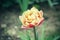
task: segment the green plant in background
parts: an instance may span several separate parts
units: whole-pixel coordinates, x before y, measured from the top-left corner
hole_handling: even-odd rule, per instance
[[[41,28],[41,36],[40,40],[45,40],[45,31],[46,23],[44,23],[44,24]]]
[[[55,40],[60,40],[60,36],[58,36],[53,39]]]
[[[29,0],[18,0],[18,2],[22,11],[22,12],[27,10],[29,4]]]

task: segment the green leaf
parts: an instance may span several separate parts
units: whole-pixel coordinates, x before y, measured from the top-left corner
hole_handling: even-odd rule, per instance
[[[28,29],[27,31],[26,29],[27,40],[31,40],[29,33]]]
[[[45,31],[46,23],[44,22],[40,29],[41,29],[41,31],[40,40],[45,40]]]

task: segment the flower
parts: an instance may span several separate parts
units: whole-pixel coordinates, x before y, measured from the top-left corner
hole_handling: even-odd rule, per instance
[[[24,12],[23,12],[22,16],[19,16],[19,18],[21,21],[23,25],[22,28],[30,28],[40,25],[43,21],[44,20],[43,15],[43,11],[42,10],[38,11],[39,10],[34,7],[31,8],[31,9]]]

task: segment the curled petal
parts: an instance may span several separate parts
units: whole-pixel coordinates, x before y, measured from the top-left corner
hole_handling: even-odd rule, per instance
[[[22,16],[19,16],[19,18],[23,24],[23,21]]]
[[[22,16],[19,16],[19,18],[20,20]]]
[[[19,16],[19,18],[21,21],[24,26],[25,20],[23,16]]]
[[[43,18],[39,21],[38,25],[42,24],[42,23],[44,20],[44,18]]]
[[[39,12],[41,17],[43,17],[43,11],[41,9]]]

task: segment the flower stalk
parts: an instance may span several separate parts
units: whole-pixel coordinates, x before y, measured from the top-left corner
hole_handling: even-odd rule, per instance
[[[36,30],[34,26],[33,28],[34,36],[35,40],[37,40]]]

